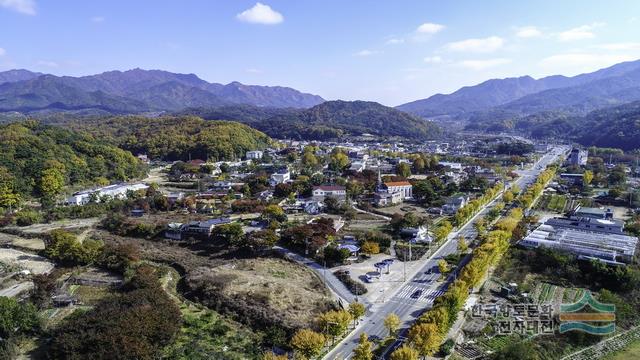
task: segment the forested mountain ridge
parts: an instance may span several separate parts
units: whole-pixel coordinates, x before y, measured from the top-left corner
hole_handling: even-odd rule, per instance
[[[82,132],[85,132],[135,154],[146,154],[153,159],[159,159],[171,161],[176,160],[200,159],[205,160],[228,160],[239,159],[245,156],[246,151],[263,149],[272,144],[272,140],[265,134],[246,125],[235,122],[223,121],[207,121],[194,116],[168,116],[153,118],[133,116],[129,116],[72,120],[66,120],[57,124]]]
[[[625,150],[631,150],[640,148],[640,100],[629,103],[593,111],[584,116],[565,116],[557,114],[539,115],[526,117],[513,123],[503,123],[504,126],[512,125],[511,130],[521,133],[526,133],[538,138],[552,137],[572,140],[587,146],[607,147],[618,148]]]
[[[366,133],[386,137],[394,136],[413,139],[425,139],[439,136],[442,132],[438,126],[415,116],[374,102],[356,101],[328,101],[308,109],[284,109],[262,108],[250,106],[231,106],[203,109],[187,109],[181,113],[186,114],[194,114],[210,120],[232,120],[245,123],[274,137],[281,138],[315,140],[322,140],[339,138],[348,135],[360,135]]]
[[[249,104],[257,106],[307,108],[325,101],[319,96],[300,92],[292,88],[280,87],[245,85],[238,82],[233,82],[226,85],[206,82],[193,74],[179,74],[158,70],[133,69],[126,71],[111,71],[100,74],[80,77],[45,75],[24,70],[14,70],[0,73],[0,111],[12,111],[31,112],[41,110],[71,110],[94,109],[107,111],[113,113],[131,113],[151,111],[175,111],[190,107],[208,107],[229,104]]]
[[[53,126],[46,126],[34,121],[27,121],[0,126],[0,186],[0,207],[6,207],[13,196],[36,196],[51,200],[68,185],[80,186],[78,185],[107,184],[113,181],[123,181],[142,176],[144,172],[144,166],[129,152],[116,147],[96,137]]]

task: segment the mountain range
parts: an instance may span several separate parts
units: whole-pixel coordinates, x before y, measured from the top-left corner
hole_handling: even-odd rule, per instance
[[[160,112],[178,115],[195,115],[210,120],[229,120],[241,122],[277,138],[308,139],[332,139],[368,133],[379,136],[418,139],[432,138],[458,126],[474,131],[500,132],[504,131],[539,137],[558,137],[581,142],[587,145],[624,145],[626,149],[640,148],[640,141],[623,133],[636,134],[640,124],[638,106],[640,102],[640,60],[617,64],[591,73],[569,77],[557,75],[535,79],[529,76],[489,80],[477,85],[464,87],[451,94],[439,94],[392,108],[374,102],[360,101],[325,101],[317,95],[306,94],[290,88],[246,85],[236,82],[227,84],[209,83],[192,74],[180,74],[157,70],[110,71],[101,74],[81,77],[57,76],[21,70],[0,72],[0,114],[10,121],[23,118],[22,113],[40,118],[78,116],[146,113],[150,117]],[[588,123],[591,129],[599,129],[601,136],[585,133],[583,123]]]
[[[342,101],[338,100],[325,102],[308,109],[274,108],[262,108],[250,105],[187,109],[178,114],[183,115],[196,115],[208,120],[228,120],[241,122],[251,126],[275,138],[282,138],[316,140],[323,140],[339,138],[348,135],[372,134],[378,136],[398,137],[414,139],[422,139],[433,138],[441,134],[441,129],[434,123],[408,113],[373,102],[361,101]]]
[[[516,78],[496,79],[489,80],[477,85],[464,87],[451,94],[446,95],[440,94],[398,106],[397,108],[426,118],[443,117],[461,120],[480,121],[486,118],[501,120],[511,119],[543,112],[562,112],[572,115],[583,115],[591,111],[640,99],[640,60],[618,64],[591,73],[568,77],[557,75],[536,79],[526,76]]]
[[[77,77],[51,75],[31,72],[27,70],[13,70],[0,73],[0,111],[10,111],[29,112],[45,110],[85,110],[92,109],[115,113],[131,113],[153,111],[175,111],[190,107],[210,107],[237,104],[248,104],[261,107],[292,108],[306,108],[325,102],[320,96],[300,92],[294,89],[285,87],[245,85],[235,81],[226,85],[206,82],[193,74],[179,74],[157,70],[134,69],[126,71],[111,71],[96,75]]]

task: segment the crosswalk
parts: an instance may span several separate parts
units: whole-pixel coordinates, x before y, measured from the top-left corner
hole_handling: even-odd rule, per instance
[[[416,301],[431,302],[444,293],[444,290],[430,289],[426,289],[422,287],[416,286],[407,285],[402,288],[396,295],[397,298],[406,299],[411,299]],[[423,290],[423,291],[419,298],[415,299],[411,298],[411,295],[415,293],[418,290]]]

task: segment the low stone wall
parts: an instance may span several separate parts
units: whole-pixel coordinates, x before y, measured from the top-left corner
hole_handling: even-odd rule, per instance
[[[640,339],[640,326],[637,326],[629,330],[602,341],[590,347],[581,350],[577,352],[564,357],[560,360],[589,360],[598,359],[610,353],[623,349],[630,343],[636,340]]]

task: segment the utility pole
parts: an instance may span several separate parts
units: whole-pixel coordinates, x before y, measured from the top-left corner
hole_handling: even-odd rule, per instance
[[[406,252],[404,252],[403,270],[403,281],[406,281]]]

